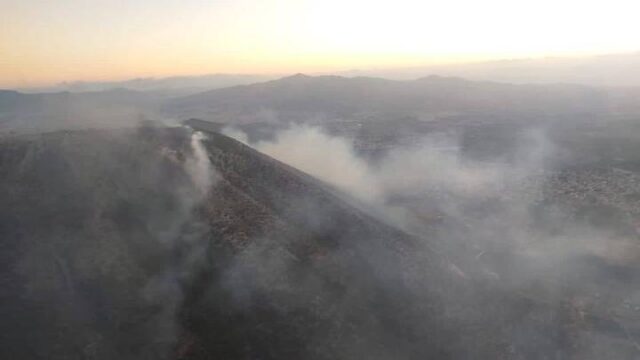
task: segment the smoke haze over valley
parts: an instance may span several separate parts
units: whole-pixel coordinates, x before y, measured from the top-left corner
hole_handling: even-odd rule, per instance
[[[495,358],[634,358],[637,354],[639,296],[634,286],[640,279],[638,234],[640,181],[637,154],[639,139],[635,89],[556,85],[514,85],[434,76],[412,81],[298,75],[277,80],[175,97],[157,91],[117,90],[79,93],[43,94],[3,93],[2,180],[2,230],[6,291],[2,305],[8,328],[22,323],[39,324],[36,333],[17,331],[3,338],[5,356],[26,358],[63,358],[71,352],[99,358],[285,358]]]
[[[640,359],[640,54],[637,50],[637,5],[622,1],[513,2],[493,0],[367,2],[359,1],[130,1],[123,3],[65,0],[49,3],[26,0],[2,4],[8,20],[0,26],[0,233],[0,359],[95,360],[323,359],[340,360],[484,359],[625,360]]]

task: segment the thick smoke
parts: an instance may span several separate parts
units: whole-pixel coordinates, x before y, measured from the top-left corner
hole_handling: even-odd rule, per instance
[[[240,130],[233,127],[227,127],[229,126],[222,128],[221,133],[232,138],[245,144],[249,144],[249,140],[247,134]]]
[[[273,141],[261,141],[249,145],[262,152],[329,183],[370,204],[383,205],[392,203],[394,198],[404,196],[420,197],[430,195],[442,197],[473,198],[479,199],[503,195],[507,190],[510,195],[524,196],[538,189],[529,189],[539,183],[546,170],[553,148],[540,131],[531,131],[523,135],[523,147],[513,156],[515,160],[508,163],[499,161],[483,162],[464,158],[455,136],[438,134],[429,135],[412,145],[395,148],[387,152],[381,159],[370,161],[358,154],[352,141],[343,137],[329,135],[320,128],[296,125],[278,133]],[[222,133],[248,144],[248,138],[242,131],[227,127]],[[517,193],[523,185],[529,187],[525,193]]]
[[[527,149],[519,149],[517,162],[510,164],[473,161],[463,157],[456,139],[448,135],[439,134],[428,136],[413,145],[392,149],[381,159],[374,162],[368,161],[357,153],[351,140],[343,137],[329,135],[320,128],[301,125],[295,125],[278,133],[274,141],[260,141],[250,145],[262,152],[338,187],[363,200],[374,202],[384,201],[395,195],[408,194],[420,194],[429,189],[441,189],[447,192],[472,196],[483,196],[489,193],[494,195],[505,187],[525,180],[533,175],[544,172],[544,161],[549,157],[552,147],[541,133],[532,131],[523,138],[527,145]],[[224,134],[247,144],[249,143],[247,136],[242,131],[228,127],[222,130]]]
[[[325,181],[366,204],[363,208],[425,241],[425,246],[436,246],[439,253],[450,261],[449,271],[463,281],[480,282],[489,287],[483,289],[448,292],[450,312],[460,311],[459,322],[481,322],[488,332],[500,333],[533,357],[542,355],[542,349],[551,351],[565,345],[544,343],[538,332],[544,333],[534,319],[525,321],[514,330],[506,308],[488,300],[485,289],[493,289],[518,299],[530,300],[568,311],[569,319],[577,313],[584,318],[600,313],[600,308],[623,307],[634,298],[634,291],[620,286],[614,270],[629,261],[630,239],[638,235],[621,231],[629,223],[594,223],[585,218],[573,202],[579,195],[565,179],[576,171],[558,167],[559,152],[542,129],[523,131],[517,135],[520,146],[508,156],[481,161],[465,155],[455,135],[431,134],[413,144],[392,149],[375,161],[360,156],[351,139],[330,135],[317,127],[293,126],[276,134],[274,140],[248,144],[262,152]],[[582,358],[598,358],[596,354],[612,345],[608,342],[589,340],[589,335],[580,335],[571,339]],[[465,309],[486,306],[485,314],[470,316]],[[238,136],[245,144],[248,138],[236,129],[225,134]],[[610,325],[620,330],[622,325]],[[606,292],[611,293],[605,298],[601,295]],[[602,206],[592,203],[593,209]],[[625,252],[627,260],[621,261]],[[490,301],[484,306],[480,301]]]
[[[183,160],[177,159],[177,151],[167,148],[163,149],[163,156],[181,165],[191,181],[174,190],[178,196],[178,201],[172,214],[165,220],[164,229],[157,233],[159,243],[170,252],[180,255],[167,267],[164,272],[151,279],[144,289],[144,295],[148,302],[158,302],[162,309],[157,320],[157,327],[154,331],[159,342],[164,341],[167,345],[162,356],[168,356],[177,342],[181,331],[178,318],[178,312],[184,300],[183,288],[206,262],[207,236],[207,226],[194,213],[200,205],[206,198],[217,180],[217,174],[210,161],[203,142],[207,138],[202,132],[187,130],[191,132],[189,143],[190,149]]]
[[[374,171],[361,159],[354,152],[352,146],[346,139],[328,136],[318,128],[301,126],[303,127],[294,127],[280,132],[274,142],[260,142],[254,145],[256,149],[288,164],[364,199],[375,199],[380,196],[380,188]]]
[[[185,163],[186,169],[190,175],[195,186],[200,194],[204,197],[210,189],[213,183],[215,173],[211,166],[206,150],[201,142],[207,137],[202,132],[195,132],[191,135],[191,139],[190,143],[193,156],[187,159]]]

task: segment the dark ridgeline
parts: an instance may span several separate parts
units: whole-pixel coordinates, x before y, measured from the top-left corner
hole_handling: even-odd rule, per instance
[[[218,177],[206,199],[199,199],[184,165],[191,155],[189,130],[145,128],[137,130],[93,130],[2,138],[0,145],[0,229],[2,270],[0,357],[10,359],[48,358],[143,359],[174,358],[339,358],[343,357],[400,358],[447,357],[449,336],[442,321],[439,298],[440,260],[419,257],[419,246],[411,237],[355,209],[340,199],[339,194],[312,178],[221,135],[212,134],[205,143]]]

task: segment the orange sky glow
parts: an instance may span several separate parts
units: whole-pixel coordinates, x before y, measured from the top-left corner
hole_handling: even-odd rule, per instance
[[[136,77],[155,77],[217,73],[261,73],[280,74],[426,65],[439,63],[466,62],[506,58],[576,55],[632,51],[640,50],[640,22],[635,18],[640,11],[640,3],[636,1],[614,0],[603,1],[553,0],[522,1],[506,0],[391,1],[285,0],[147,0],[114,1],[110,0],[0,0],[3,18],[0,22],[0,87],[44,86],[67,81],[119,80]]]

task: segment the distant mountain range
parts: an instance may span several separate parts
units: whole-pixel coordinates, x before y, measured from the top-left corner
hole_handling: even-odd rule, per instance
[[[476,119],[507,119],[512,122],[544,122],[570,118],[607,120],[640,114],[640,88],[612,88],[565,84],[513,84],[484,81],[473,81],[455,77],[430,76],[418,79],[405,81],[366,77],[312,76],[299,74],[276,80],[228,87],[185,95],[182,91],[140,91],[123,88],[88,92],[65,92],[30,94],[0,90],[0,131],[50,129],[76,127],[109,127],[135,124],[143,119],[175,123],[192,118],[231,124],[268,123],[347,121],[395,121],[409,118],[424,122],[455,117],[472,117]]]
[[[32,93],[37,92],[58,92],[62,91],[77,92],[90,92],[118,89],[123,89],[139,91],[151,91],[168,93],[173,95],[194,93],[224,87],[253,83],[270,80],[276,78],[276,76],[270,75],[248,74],[244,75],[240,74],[212,74],[210,75],[178,76],[159,78],[139,78],[121,81],[104,81],[88,82],[82,81],[62,83],[54,86],[42,88],[25,89],[24,91]]]
[[[638,94],[637,90],[606,89],[575,85],[552,84],[546,85],[519,85],[491,82],[479,82],[449,77],[431,76],[414,80],[402,81],[363,77],[350,78],[334,76],[310,76],[299,74],[282,79],[256,84],[219,89],[170,100],[163,104],[163,112],[178,118],[199,118],[218,122],[239,123],[282,120],[289,121],[329,120],[338,119],[346,120],[389,119],[410,116],[422,119],[430,119],[435,116],[467,114],[489,114],[523,119],[585,114],[604,116],[612,111],[630,111],[638,108],[635,102],[628,100]]]
[[[421,66],[406,68],[359,70],[348,71],[338,74],[345,76],[366,76],[405,80],[409,80],[431,75],[452,76],[481,81],[492,81],[523,84],[528,83],[548,84],[555,83],[567,83],[594,86],[618,86],[633,87],[640,86],[640,52],[633,53],[613,54],[594,56],[556,57],[502,60],[446,65]]]
[[[550,84],[561,83],[594,86],[619,87],[633,87],[640,86],[640,52],[586,56],[577,56],[505,59],[479,62],[376,69],[357,69],[344,71],[310,74],[314,75],[334,75],[346,77],[373,77],[394,80],[413,80],[433,75],[448,77],[459,77],[476,81],[489,81],[519,84]],[[53,86],[34,88],[17,89],[22,92],[32,93],[69,91],[74,92],[101,91],[121,88],[130,90],[163,92],[178,96],[238,85],[244,85],[278,79],[284,75],[250,74],[208,74],[204,75],[138,78],[119,81],[80,81],[64,82]]]

